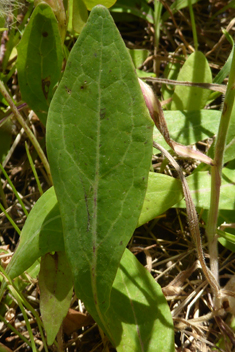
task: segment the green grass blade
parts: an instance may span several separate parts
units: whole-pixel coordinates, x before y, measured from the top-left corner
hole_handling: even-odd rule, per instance
[[[196,51],[198,50],[198,42],[196,26],[195,22],[195,18],[192,5],[192,0],[188,0],[188,5],[190,14],[192,29],[194,42],[194,46]]]
[[[15,230],[20,236],[21,232],[19,228],[12,218],[10,216],[6,210],[4,208],[0,202],[0,209],[5,215]]]
[[[1,164],[0,163],[0,168],[1,170],[8,182],[11,187],[14,194],[18,200],[26,216],[28,216],[28,212],[25,207],[23,202],[18,193],[11,180],[7,174],[5,170]]]
[[[38,177],[37,172],[32,159],[31,155],[30,155],[28,147],[27,142],[25,142],[25,147],[28,159],[32,170],[38,187],[39,191],[42,196],[43,192],[43,191]]]

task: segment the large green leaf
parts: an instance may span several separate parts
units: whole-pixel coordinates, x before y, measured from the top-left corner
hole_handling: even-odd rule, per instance
[[[109,327],[115,334],[115,345],[118,352],[131,352],[135,351],[150,352],[174,352],[174,332],[171,314],[169,307],[159,285],[155,281],[149,272],[142,266],[131,252],[126,249],[123,255],[113,286],[111,297],[110,307],[106,315]]]
[[[196,110],[204,108],[210,95],[210,90],[197,87],[176,86],[174,93],[172,97],[172,101],[170,105],[170,110]],[[197,83],[212,83],[212,77],[211,70],[206,58],[202,52],[196,51],[188,57],[188,58],[181,69],[177,78],[178,81],[187,81]]]
[[[19,82],[22,98],[35,112],[44,125],[45,123],[49,104],[53,95],[54,88],[60,78],[62,61],[63,58],[61,41],[57,21],[51,8],[46,3],[40,3],[35,9],[25,30],[21,40],[17,48],[18,52],[17,66]]]
[[[48,191],[44,193],[36,203],[30,213],[22,230],[19,244],[15,253],[7,268],[7,272],[11,278],[14,278],[21,274],[26,270],[40,257],[49,252],[56,251],[63,251],[64,249],[61,220],[57,199],[53,187],[51,187]]]
[[[206,110],[184,111],[164,111],[164,114],[170,134],[171,138],[179,143],[186,145],[194,144],[205,139],[209,137],[213,137],[217,133],[221,114],[221,112],[216,110]],[[164,138],[156,127],[154,129],[153,138],[156,142],[167,149],[170,149]]]
[[[136,226],[141,210],[147,185],[148,172],[151,160],[152,144],[152,122],[149,117],[130,57],[108,10],[101,6],[97,6],[92,10],[89,19],[71,52],[62,80],[56,92],[50,107],[47,126],[47,149],[56,193],[58,198],[63,223],[65,248],[73,273],[76,293],[81,298],[96,321],[104,328],[103,314],[108,308],[111,289],[122,254]]]
[[[47,342],[49,346],[53,343],[61,325],[69,309],[73,291],[73,287],[72,274],[66,257],[65,252],[57,252],[53,255],[49,253],[42,257],[39,277],[40,297],[40,309],[44,326],[47,336]]]

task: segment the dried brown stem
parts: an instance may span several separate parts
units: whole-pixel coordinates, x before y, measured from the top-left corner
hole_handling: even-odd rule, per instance
[[[176,170],[180,178],[184,195],[186,204],[186,209],[187,213],[190,232],[195,242],[198,256],[203,272],[208,282],[212,288],[214,292],[215,292],[217,296],[220,288],[214,276],[210,270],[207,266],[205,262],[203,251],[200,234],[198,217],[196,211],[190,192],[187,182],[180,167],[170,153],[165,150],[165,149],[155,142],[153,142],[153,146],[162,152],[167,158]]]
[[[187,81],[180,81],[163,78],[146,77],[142,77],[142,79],[148,81],[152,82],[157,83],[179,86],[198,87],[205,89],[207,89],[225,94],[227,87],[226,85],[211,83],[198,83]]]

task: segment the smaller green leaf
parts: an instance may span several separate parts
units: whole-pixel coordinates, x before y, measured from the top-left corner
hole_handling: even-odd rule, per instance
[[[42,257],[39,277],[40,297],[40,308],[45,329],[47,336],[47,342],[51,346],[68,311],[73,291],[73,285],[72,274],[64,252],[56,252],[54,255],[48,254]]]
[[[14,278],[21,274],[26,270],[40,257],[49,252],[56,251],[63,251],[64,249],[63,234],[60,213],[56,196],[52,186],[48,191],[43,194],[36,203],[30,213],[22,230],[19,244],[15,253],[7,268],[7,272],[11,278]]]
[[[176,80],[180,70],[181,66],[180,62],[172,62],[168,63],[164,71],[164,77],[168,79],[175,80]],[[174,92],[174,87],[175,86],[171,85],[162,84],[162,93],[164,100],[171,98]],[[178,59],[179,61],[181,57],[182,61],[184,58],[179,56]]]
[[[194,144],[205,139],[212,136],[217,133],[218,129],[221,112],[216,110],[206,110],[184,111],[164,111],[164,114],[167,125],[170,132],[170,137],[175,141],[182,144],[187,145]],[[169,147],[164,138],[157,128],[154,128],[153,139],[162,146],[169,150]]]
[[[224,80],[229,74],[231,68],[231,64],[234,51],[234,44],[232,36],[225,30],[222,30],[224,35],[232,46],[232,49],[229,56],[224,65],[217,75],[214,78],[212,83],[221,84]],[[217,92],[211,92],[209,99],[207,103],[209,104],[210,103],[214,100],[218,98],[223,93]]]
[[[164,212],[175,204],[183,198],[182,188],[181,183],[179,180],[169,176],[161,174],[150,172],[149,174],[147,191],[145,197],[143,206],[137,226],[140,226],[149,221],[153,219]]]
[[[74,31],[80,34],[82,30],[82,29],[87,21],[88,17],[88,12],[83,0],[72,0],[70,1],[69,2],[69,17],[68,30],[70,31]]]
[[[38,4],[45,3],[50,6],[56,18],[58,24],[59,34],[60,32],[61,41],[63,44],[66,35],[67,27],[67,18],[66,14],[67,6],[67,2],[60,1],[54,0],[34,0],[34,4],[35,8]]]
[[[226,144],[224,153],[224,157],[223,162],[226,163],[231,160],[235,159],[235,104],[233,104],[233,108],[231,114],[230,122],[226,140]]]
[[[115,342],[115,346],[118,352],[131,352],[135,351],[152,352],[160,351],[169,352],[174,352],[174,332],[171,314],[169,307],[159,285],[155,281],[151,275],[138,261],[130,251],[126,249],[123,255],[112,289],[111,296],[110,307],[106,314],[109,329],[112,330]]]
[[[26,270],[27,273],[31,278],[36,279],[37,279],[40,269],[40,258],[39,258],[27,269]]]
[[[109,8],[115,4],[116,0],[83,0],[88,10],[90,11],[97,5],[102,5],[106,7],[107,8]]]
[[[224,34],[228,41],[232,46],[232,49],[224,65],[217,75],[213,78],[213,83],[221,84],[224,80],[229,74],[231,67],[232,60],[233,56],[234,48],[234,42],[232,36],[224,29],[222,29],[223,34]],[[222,93],[218,92],[211,92],[209,99],[207,103],[209,104],[210,103],[214,100],[218,98]]]
[[[224,13],[228,10],[227,9],[231,8],[235,8],[235,0],[231,0],[230,2],[229,0],[229,3],[223,7],[212,16],[211,20],[218,16],[222,13]]]
[[[229,241],[231,243],[235,245],[235,235],[231,233],[226,232],[221,230],[217,230],[217,234],[222,237]]]
[[[0,342],[0,352],[12,352],[12,350],[6,346],[4,345]]]
[[[201,208],[208,209],[210,205],[211,180],[210,173],[203,171],[199,172],[195,172],[187,178],[187,180],[195,206]],[[222,177],[221,189],[220,198],[220,203],[219,208],[229,210],[235,210],[235,206],[234,201],[235,197],[234,176],[234,171],[224,168],[223,171],[224,176],[226,172],[226,177]],[[181,200],[176,206],[180,208],[185,208],[185,202]]]
[[[142,70],[136,69],[136,73],[139,78],[146,77],[156,77],[156,74],[152,72],[146,72]]]
[[[224,231],[218,230],[217,229],[217,233],[220,237],[219,236],[218,240],[222,246],[223,245],[226,248],[233,252],[235,252],[235,234],[232,234]]]
[[[115,5],[111,7],[110,11],[112,12],[121,13],[126,13],[134,15],[146,20],[150,23],[154,24],[154,16],[152,8],[147,4],[145,0],[118,0],[115,4]]]
[[[179,10],[184,8],[188,6],[188,4],[189,0],[175,0],[170,7],[171,10],[173,14],[177,12]],[[167,10],[163,15],[162,17],[162,21],[163,21],[167,20],[170,16],[170,14]],[[200,1],[201,0],[191,0],[191,3],[192,5]]]
[[[225,222],[227,223],[227,224],[235,222],[234,221],[234,210],[228,210],[220,209],[218,219],[217,226],[219,226]],[[229,229],[229,232],[233,231],[235,229]],[[205,221],[207,220],[207,217],[206,216]]]
[[[135,67],[135,68],[139,68],[144,62],[147,58],[149,54],[149,51],[144,49],[128,49],[129,52]]]
[[[225,148],[224,159],[224,163],[226,163],[231,160],[235,159],[235,135],[229,142],[226,146]],[[233,124],[233,129],[235,126],[235,122],[234,124],[232,120],[231,122],[231,127]],[[228,136],[229,137],[230,137],[230,132]],[[227,138],[229,139],[231,138]]]
[[[196,110],[204,108],[210,95],[210,90],[197,87],[176,86],[174,93],[172,97],[172,102],[170,106],[170,110]],[[179,74],[177,80],[182,81],[187,81],[197,83],[212,83],[212,77],[211,70],[206,58],[202,52],[196,51],[188,57],[188,58],[181,69]]]
[[[234,46],[232,46],[232,49],[228,58],[226,61],[226,62],[222,68],[213,80],[213,83],[220,84],[224,81],[224,80],[229,74],[231,68],[231,64],[234,51]]]
[[[54,88],[60,78],[62,61],[63,58],[61,40],[57,21],[51,7],[44,3],[40,3],[35,9],[25,30],[21,40],[17,48],[18,52],[17,66],[19,82],[22,98],[36,113],[45,126],[48,108],[53,95]]]

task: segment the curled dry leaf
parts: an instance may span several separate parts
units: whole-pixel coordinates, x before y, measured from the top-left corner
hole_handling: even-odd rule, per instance
[[[220,292],[218,299],[221,299],[221,304],[225,310],[235,315],[235,295],[234,291],[235,285],[235,275],[233,275],[224,287]]]
[[[182,157],[192,158],[210,165],[213,165],[213,162],[211,158],[197,150],[195,150],[189,146],[185,146],[175,142],[171,139],[161,104],[157,97],[154,93],[150,86],[139,79],[140,86],[145,100],[146,105],[149,111],[150,115],[154,122],[156,126],[163,136],[167,144],[174,150],[176,154]]]
[[[7,267],[8,263],[9,263],[12,256],[10,252],[9,255],[7,255],[9,251],[9,245],[2,245],[4,246],[0,246],[0,253],[1,267],[2,265],[5,269]]]
[[[85,314],[77,311],[73,309],[69,309],[68,313],[63,322],[63,329],[66,334],[69,335],[75,331],[83,327],[85,327],[94,323],[94,321],[92,317],[88,314]]]

